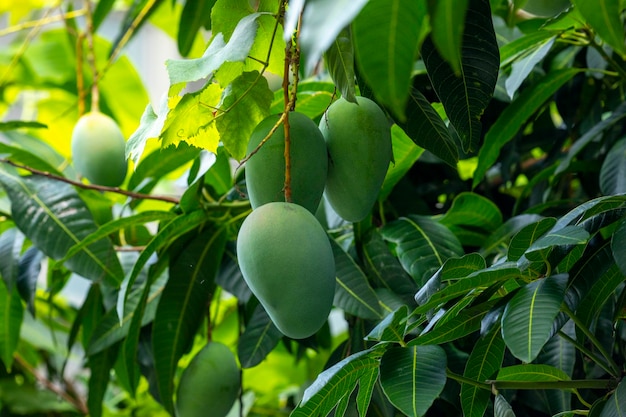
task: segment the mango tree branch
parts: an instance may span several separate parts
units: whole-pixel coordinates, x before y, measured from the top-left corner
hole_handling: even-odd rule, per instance
[[[166,202],[174,204],[178,204],[180,201],[178,198],[174,197],[158,195],[151,195],[133,192],[121,189],[118,187],[111,187],[92,184],[87,184],[73,180],[44,171],[43,171],[24,165],[15,162],[8,159],[2,158],[0,162],[25,170],[35,175],[46,177],[56,181],[63,182],[83,189],[114,193],[124,195],[133,199],[153,200]]]

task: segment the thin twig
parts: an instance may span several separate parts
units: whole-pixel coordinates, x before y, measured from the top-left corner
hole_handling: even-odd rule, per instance
[[[55,15],[48,17],[44,17],[40,19],[25,22],[8,27],[4,29],[0,30],[0,37],[24,30],[33,28],[73,18],[82,16],[86,13],[86,9],[80,9],[72,11],[62,14]]]
[[[292,42],[290,39],[286,44],[285,51],[283,80],[282,85],[283,89],[284,109],[284,121],[283,125],[284,129],[284,151],[285,167],[284,194],[286,202],[292,202],[291,177],[291,140],[289,118],[289,113],[291,110],[291,101],[289,91],[289,78],[291,63],[291,56]]]
[[[33,367],[24,359],[19,355],[15,353],[14,358],[16,362],[36,379],[40,383],[47,389],[62,398],[73,406],[81,413],[85,415],[89,414],[89,410],[84,401],[80,398],[76,398],[70,395],[64,390],[57,386]]]
[[[91,104],[90,111],[95,112],[99,111],[99,96],[98,81],[99,75],[97,67],[93,36],[94,29],[91,5],[91,0],[84,0],[86,11],[86,24],[85,35],[87,42],[88,49],[87,50],[87,61],[90,66],[93,76],[93,82],[91,88]],[[82,57],[78,58],[82,60]]]
[[[174,197],[158,195],[151,195],[133,192],[121,189],[118,187],[111,187],[92,184],[87,184],[73,180],[44,171],[43,171],[2,158],[0,162],[5,163],[20,169],[23,169],[35,175],[46,177],[57,181],[66,183],[83,189],[114,193],[124,195],[133,199],[152,200],[161,201],[179,205],[180,200],[178,198]]]

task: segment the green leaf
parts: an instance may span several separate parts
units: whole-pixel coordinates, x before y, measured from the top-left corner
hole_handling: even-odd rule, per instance
[[[612,263],[606,272],[602,273],[596,270],[596,278],[588,292],[582,294],[583,298],[579,302],[576,314],[581,322],[590,327],[594,321],[600,314],[605,303],[614,295],[616,290],[624,281],[626,277],[615,263]]]
[[[324,62],[333,81],[340,93],[342,97],[351,102],[356,103],[355,73],[354,66],[354,50],[351,37],[351,31],[349,25],[339,33],[324,55]]]
[[[0,168],[0,182],[4,187],[12,203],[12,215],[16,225],[39,249],[52,259],[61,259],[69,248],[98,229],[89,211],[74,189],[70,185],[42,177],[23,177],[15,176]],[[101,240],[84,249],[65,262],[68,269],[88,279],[95,281],[103,279],[115,288],[122,282],[123,272],[112,244],[110,241]]]
[[[566,373],[559,369],[548,365],[536,364],[524,364],[505,367],[498,372],[497,381],[537,382],[544,381],[567,381],[571,379]]]
[[[484,335],[477,340],[467,361],[463,377],[480,382],[485,382],[494,377],[502,365],[505,349],[505,344],[502,338],[499,326],[494,326],[488,334]],[[462,384],[460,396],[464,416],[469,417],[482,417],[489,405],[491,393],[488,389],[482,389],[474,385],[466,384]]]
[[[316,379],[305,391],[300,403],[291,414],[290,417],[325,417],[344,397],[349,395],[355,389],[356,383],[360,384],[359,391],[365,389],[370,390],[374,389],[370,382],[378,377],[381,352],[381,346],[374,346],[373,348],[361,351],[346,358],[319,374]],[[362,401],[359,406],[359,410],[365,410],[368,405],[363,403],[369,399],[369,395],[359,393],[359,397]],[[360,411],[360,417],[365,417],[365,413]]]
[[[515,413],[514,413],[512,408],[501,394],[497,394],[495,398],[494,407],[494,417],[515,417]]]
[[[115,0],[102,0],[97,2],[92,18],[94,33],[99,28],[100,24],[104,21],[106,17],[112,9],[115,2]]]
[[[13,360],[13,354],[17,348],[20,338],[20,330],[23,318],[23,308],[21,300],[16,287],[9,291],[3,280],[0,280],[0,359],[8,373],[11,371]]]
[[[407,173],[413,165],[420,157],[423,153],[424,149],[416,145],[408,135],[395,123],[391,128],[393,155],[394,159],[392,163],[389,167],[378,197],[379,201],[385,201],[395,186]]]
[[[189,146],[183,142],[176,147],[171,146],[165,148],[157,149],[141,160],[133,172],[128,182],[128,189],[144,193],[150,193],[158,181],[170,173],[196,158],[200,154],[201,150],[195,147]]]
[[[135,0],[125,15],[120,30],[111,47],[111,53],[118,48],[119,44],[123,40],[126,42],[130,41],[137,32],[143,26],[158,7],[162,4],[164,0],[156,0],[152,1],[148,0]]]
[[[14,130],[22,128],[47,128],[47,125],[34,121],[13,120],[7,121],[0,122],[0,131],[5,131]]]
[[[246,326],[245,330],[239,339],[237,347],[238,357],[242,368],[251,368],[262,362],[278,343],[283,335],[274,325],[262,305],[258,304]]]
[[[160,136],[164,148],[172,145],[177,146],[183,141],[190,145],[216,153],[220,138],[216,126],[216,111],[221,97],[222,91],[217,84],[207,84],[204,88],[197,92],[185,94],[167,114]]]
[[[613,127],[615,124],[620,123],[623,118],[626,117],[626,103],[622,103],[616,108],[610,116],[604,119],[585,132],[585,134],[576,140],[570,148],[567,154],[555,171],[555,175],[565,172],[569,167],[574,158],[581,152],[583,148],[593,141],[605,131]]]
[[[556,37],[551,37],[543,41],[535,46],[534,50],[528,52],[524,58],[520,57],[513,62],[511,72],[505,82],[505,87],[509,98],[513,99],[518,89],[530,74],[534,68],[548,53],[554,44]]]
[[[523,91],[501,114],[485,135],[484,142],[480,149],[478,165],[474,174],[473,187],[475,188],[482,179],[487,171],[496,161],[502,147],[512,139],[526,122],[553,94],[576,74],[580,71],[574,67],[550,72],[535,85]]]
[[[403,217],[384,226],[382,230],[384,239],[394,244],[397,255],[403,267],[413,278],[419,286],[423,285],[444,263],[448,258],[461,256],[464,252],[460,243],[454,234],[444,226],[427,217],[412,215],[407,217]]]
[[[542,217],[538,215],[528,214],[522,214],[509,219],[501,226],[492,233],[485,241],[480,254],[487,255],[498,251],[505,252],[508,248],[510,239],[514,236],[524,227],[535,222],[539,221]]]
[[[302,24],[300,28],[300,45],[304,58],[304,69],[305,75],[311,74],[318,61],[335,40],[337,35],[357,16],[368,0],[317,0],[315,1],[308,1],[302,15]],[[298,21],[304,1],[297,6],[289,5],[285,19],[284,41],[290,40]]]
[[[354,45],[360,74],[371,88],[377,100],[390,109],[399,121],[406,120],[405,108],[409,95],[410,82],[414,61],[418,53],[421,35],[427,15],[426,4],[425,0],[369,0],[352,23]]]
[[[431,2],[431,11],[432,40],[439,53],[450,65],[458,76],[461,72],[461,53],[463,32],[465,25],[465,18],[468,7],[469,0],[442,0],[435,2]]]
[[[620,223],[620,224],[615,231],[611,239],[611,247],[613,255],[615,261],[622,273],[622,274],[626,275],[626,245],[623,243],[626,242],[626,219]]]
[[[617,388],[609,398],[605,404],[599,417],[622,417],[626,416],[626,383],[623,379],[619,384]]]
[[[459,239],[463,245],[480,247],[492,232],[502,225],[502,214],[497,205],[490,200],[475,193],[464,192],[457,195],[447,213],[439,219],[439,222],[449,228]]]
[[[376,320],[381,318],[380,307],[378,297],[369,284],[367,278],[363,272],[353,259],[332,239],[331,244],[335,261],[336,277],[337,283],[334,300],[334,305],[357,317]]]
[[[41,266],[44,259],[44,254],[36,247],[31,245],[24,253],[20,260],[18,269],[17,286],[18,291],[22,299],[26,301],[29,312],[31,313],[33,317],[36,315],[35,306],[35,299],[37,291],[37,282],[41,274]]]
[[[202,57],[194,59],[170,59],[166,61],[166,65],[170,81],[172,85],[184,82],[193,82],[208,77],[216,71],[226,62],[244,62],[248,56],[254,42],[258,27],[257,19],[264,13],[253,13],[241,19],[228,41],[228,43],[225,42],[223,33],[217,33],[212,40]]]
[[[25,237],[16,227],[12,227],[0,234],[0,258],[2,261],[0,264],[0,274],[9,292],[13,289],[18,278],[18,274],[20,259],[25,239]]]
[[[154,357],[159,393],[166,409],[173,412],[173,381],[178,361],[191,346],[195,335],[206,313],[207,306],[215,286],[214,281],[224,250],[227,236],[224,228],[216,229],[208,228],[190,242],[177,258],[173,259],[170,265],[170,277],[161,296],[154,319],[152,336]]]
[[[368,340],[383,342],[397,342],[399,343],[404,342],[404,338],[407,324],[408,310],[407,306],[402,306],[389,314],[377,325],[370,332],[365,339]]]
[[[433,294],[428,301],[414,310],[414,314],[424,313],[443,304],[444,303],[455,298],[465,296],[469,292],[486,288],[496,283],[507,281],[512,279],[519,278],[521,274],[518,268],[512,263],[501,263],[475,272],[463,278]]]
[[[450,131],[440,116],[423,94],[418,89],[411,89],[408,104],[405,112],[407,117],[406,122],[399,125],[413,141],[419,146],[429,151],[446,163],[452,167],[456,168],[459,157],[457,146],[450,133]]]
[[[621,0],[597,0],[593,2],[582,0],[571,0],[576,8],[598,35],[618,53],[624,58],[626,55],[626,48],[624,44],[624,30],[621,15],[623,6]]]
[[[159,116],[155,112],[151,104],[147,105],[141,117],[140,123],[137,129],[131,135],[126,143],[125,157],[137,165],[144,151],[146,142],[150,139],[158,138],[163,127],[167,114],[169,110],[167,96],[164,95],[160,101]]]
[[[217,0],[186,0],[179,22],[178,34],[177,39],[178,51],[183,56],[188,56],[198,32],[203,26],[210,30],[210,12]]]
[[[87,403],[89,410],[89,415],[95,417],[101,417],[103,414],[103,404],[110,380],[111,372],[119,351],[119,345],[115,345],[110,347],[103,351],[88,358],[88,366],[90,370],[90,375],[88,385],[88,396]]]
[[[256,125],[269,115],[269,110],[273,96],[265,78],[257,71],[244,73],[232,82],[224,91],[220,108],[223,112],[216,122],[217,129],[220,133],[221,139],[225,147],[235,159],[240,160],[245,156],[247,146],[250,136]]]
[[[603,194],[607,195],[618,194],[622,194],[626,193],[626,139],[622,139],[615,143],[607,155],[602,165],[600,173],[600,188]]]
[[[387,350],[381,359],[380,372],[381,385],[385,394],[391,403],[406,415],[412,417],[424,416],[434,401],[442,392],[447,379],[446,370],[447,362],[446,353],[441,347],[434,345],[427,346],[395,347]]]
[[[500,59],[491,17],[491,13],[488,0],[470,0],[466,18],[462,41],[461,58],[461,71],[458,77],[454,70],[440,54],[435,46],[431,37],[427,37],[422,46],[422,54],[430,79],[437,94],[441,100],[452,125],[458,133],[464,150],[469,153],[477,150],[482,128],[480,118],[489,103],[496,85]]]
[[[504,45],[500,49],[500,55],[501,61],[500,68],[504,69],[521,58],[531,53],[536,50],[537,46],[542,44],[556,35],[552,32],[547,30],[540,30],[536,31],[532,31]]]
[[[556,219],[552,218],[544,218],[534,223],[526,225],[518,232],[515,235],[510,241],[507,259],[511,261],[518,261],[536,240],[537,240],[556,224]]]
[[[564,297],[565,281],[566,276],[558,275],[536,280],[521,288],[507,304],[502,317],[502,332],[506,345],[514,356],[526,363],[532,362],[552,335],[553,331],[553,323],[558,313]]]
[[[584,228],[577,226],[567,226],[556,231],[551,231],[537,239],[526,251],[525,256],[531,260],[536,260],[539,258],[543,258],[543,256],[537,257],[536,252],[544,252],[559,246],[569,246],[586,244],[590,237],[590,234]]]

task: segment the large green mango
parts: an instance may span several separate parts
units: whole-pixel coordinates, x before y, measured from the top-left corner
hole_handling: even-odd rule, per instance
[[[317,332],[326,321],[333,304],[335,289],[335,267],[333,254],[328,237],[318,221],[308,210],[296,204],[281,202],[272,202],[255,209],[244,221],[238,235],[237,244],[237,253],[240,267],[245,281],[261,303],[278,329],[285,335],[295,339],[307,338]]]
[[[238,397],[241,383],[240,372],[234,356],[227,346],[217,342],[210,342],[201,350],[197,353],[183,372],[177,389],[176,408],[177,417],[223,417],[227,415]]]
[[[386,116],[376,103],[364,97],[357,97],[358,104],[351,103],[342,98],[333,103],[327,110],[320,122],[320,129],[325,138],[330,158],[325,193],[327,199],[337,214],[347,221],[358,222],[367,216],[376,200],[392,157],[391,130]]]
[[[295,112],[290,112],[289,118],[291,145],[291,202],[301,205],[314,213],[319,205],[324,189],[328,165],[327,151],[324,139],[316,124],[305,115]],[[252,207],[256,208],[266,203],[278,201],[285,201],[284,190],[285,179],[284,136],[284,126],[280,125],[270,138],[246,164],[245,168],[247,189]],[[260,123],[253,132],[249,141],[247,155],[251,154],[272,129],[279,119],[281,115],[271,115]]]
[[[71,147],[73,163],[77,171],[92,183],[105,186],[118,186],[125,180],[128,164],[125,158],[125,142],[124,137],[119,127],[113,119],[106,115],[98,112],[90,112],[82,116],[78,121],[73,130],[71,140]]]

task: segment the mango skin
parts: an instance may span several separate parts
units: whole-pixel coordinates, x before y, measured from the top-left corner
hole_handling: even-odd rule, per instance
[[[216,342],[210,342],[201,350],[197,353],[183,372],[177,389],[176,412],[177,417],[222,417],[226,416],[237,399],[241,383],[240,372],[233,353],[223,344]]]
[[[292,111],[289,115],[291,146],[291,202],[301,205],[314,213],[319,205],[324,189],[328,166],[328,159],[325,141],[315,122],[303,114]],[[245,171],[248,194],[253,209],[270,202],[285,201],[284,191],[285,175],[284,140],[284,126],[280,125],[267,142],[246,163]],[[247,150],[249,156],[266,136],[279,119],[281,115],[271,115],[258,124],[251,136]]]
[[[366,97],[357,97],[357,104],[351,103],[342,98],[333,103],[326,111],[319,124],[320,130],[325,138],[330,159],[325,190],[325,196],[336,213],[347,221],[356,222],[363,220],[370,212],[381,188],[392,157],[391,128],[385,115],[376,103]]]
[[[282,202],[270,202],[256,209],[245,219],[238,234],[237,245],[238,260],[244,279],[253,293],[259,300],[278,329],[287,336],[296,339],[306,338],[316,333],[325,323],[332,307],[335,290],[335,263],[329,240],[318,220],[308,210],[297,204]]]
[[[73,163],[77,171],[92,183],[105,186],[115,187],[122,184],[126,176],[128,164],[125,158],[125,139],[117,123],[107,115],[97,112],[90,112],[80,117],[73,130],[71,140],[71,147]]]

